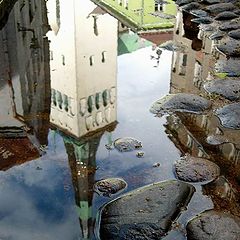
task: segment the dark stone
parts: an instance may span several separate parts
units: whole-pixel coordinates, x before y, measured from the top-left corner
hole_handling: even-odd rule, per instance
[[[169,94],[155,102],[152,106],[150,110],[152,113],[157,114],[161,114],[175,112],[181,112],[198,113],[202,113],[206,110],[210,108],[211,104],[212,103],[208,100],[197,95],[191,94],[181,93],[177,93],[179,94]]]
[[[108,196],[106,197],[111,197],[112,194],[115,194],[124,189],[127,187],[127,184],[123,179],[119,178],[108,178],[106,179],[105,179],[98,181],[94,184],[94,191],[98,193],[99,195]]]
[[[175,169],[176,177],[181,180],[183,181],[190,182],[204,182],[208,181],[208,182],[212,181],[218,177],[220,173],[220,168],[214,163],[206,159],[202,158],[195,157],[189,156],[185,156],[185,157],[175,162]]]
[[[236,129],[240,129],[240,103],[235,103],[227,105],[222,108],[221,108],[216,111],[216,115],[218,116],[220,120],[222,125],[227,128]]]
[[[239,40],[240,40],[240,29],[235,30],[231,31],[228,33],[228,36],[234,39]]]
[[[191,198],[194,191],[194,187],[188,184],[172,180],[173,181],[160,182],[137,189],[116,199],[105,205],[101,212],[100,233],[100,239],[105,240],[131,240],[135,239],[144,240],[155,240],[160,239],[170,230],[172,222],[177,218],[183,208],[187,205]]]
[[[217,44],[216,49],[219,51],[224,54],[228,57],[240,57],[240,41],[232,40],[229,41],[220,45],[218,45]]]
[[[203,240],[207,239],[216,240],[239,240],[240,232],[240,219],[228,213],[221,212],[217,212],[213,210],[209,210],[211,211],[206,211],[199,216],[196,217],[190,221],[187,225],[187,239],[190,240]]]
[[[235,9],[236,9],[236,5],[235,7],[234,4],[230,3],[216,3],[218,4],[214,4],[206,7],[206,11],[207,11],[213,14],[217,14],[221,12],[227,11],[231,11]]]
[[[10,126],[12,127],[0,127],[0,138],[23,138],[27,137],[27,135],[23,128],[14,126]]]
[[[229,58],[231,59],[225,60],[218,60],[216,64],[215,65],[215,69],[217,73],[226,73],[227,76],[232,77],[236,77],[240,76],[240,64],[239,59]]]
[[[230,31],[240,29],[240,23],[234,21],[232,22],[227,22],[220,25],[219,28],[221,31]]]
[[[209,34],[209,39],[212,40],[221,40],[225,35],[225,33],[220,31],[215,31],[217,32],[213,32],[210,36]]]
[[[206,11],[199,9],[195,9],[197,10],[191,10],[190,13],[195,16],[198,17],[204,17],[208,16],[208,13]]]
[[[121,152],[125,152],[130,151],[137,149],[141,149],[142,148],[142,144],[139,140],[129,137],[123,137],[125,138],[120,138],[115,140],[114,143],[115,148]]]
[[[193,22],[198,23],[201,24],[199,23],[204,24],[209,24],[213,22],[213,19],[210,17],[202,17],[198,18],[195,18],[191,20]]]
[[[221,0],[203,0],[200,2],[207,4],[214,4],[221,3]]]
[[[207,92],[217,94],[223,96],[223,97],[232,101],[239,100],[240,98],[240,80],[229,80],[219,79],[217,80],[208,81],[204,84],[204,88]]]
[[[176,3],[177,5],[181,6],[194,2],[194,0],[177,0]]]
[[[229,20],[239,17],[238,15],[233,12],[228,11],[225,11],[220,13],[213,19],[220,21],[223,20]]]
[[[182,10],[187,11],[187,12],[195,9],[200,9],[201,7],[201,5],[200,4],[196,2],[192,2],[192,3],[187,4],[182,7]]]

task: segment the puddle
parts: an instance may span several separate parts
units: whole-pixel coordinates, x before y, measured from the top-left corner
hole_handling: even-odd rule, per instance
[[[186,224],[199,213],[210,210],[210,219],[215,216],[215,211],[226,211],[239,218],[240,160],[238,90],[234,92],[238,82],[236,77],[239,71],[237,30],[239,25],[235,19],[230,22],[219,22],[213,17],[208,25],[198,23],[205,23],[211,13],[221,18],[231,15],[218,15],[220,7],[226,10],[232,9],[232,3],[220,5],[204,5],[187,1],[178,1],[183,6],[174,13],[172,2],[149,7],[151,17],[142,18],[140,37],[128,30],[129,26],[136,28],[135,23],[126,21],[121,16],[122,24],[91,1],[75,2],[77,11],[67,2],[49,0],[47,4],[49,15],[47,16],[45,1],[31,1],[31,5],[22,1],[17,1],[7,20],[1,10],[0,53],[0,164],[0,239],[28,240],[33,239],[97,239],[98,220],[100,211],[106,203],[144,186],[162,181],[175,180],[174,163],[187,154],[195,158],[206,159],[220,167],[212,183],[191,183],[196,190],[188,204],[179,212],[171,226],[167,228],[168,234],[162,239],[187,239]],[[165,111],[163,116],[155,116],[149,110],[158,99],[163,99],[167,96],[196,96],[206,104],[196,114],[192,114],[192,101],[181,102],[180,111]],[[161,17],[161,24],[167,21],[166,27],[173,24],[172,15],[176,16],[175,28],[161,32],[141,31],[155,25],[155,19]],[[230,91],[219,89],[216,80],[222,84],[230,79]],[[141,23],[141,11],[138,7],[136,22]],[[231,49],[229,36],[234,36],[235,47]],[[98,183],[102,189],[100,195],[95,192]],[[227,33],[217,32],[215,23],[221,29]],[[230,95],[232,102],[220,96]],[[124,5],[124,12],[131,5]],[[6,14],[14,6],[9,5]],[[235,30],[228,36],[227,31]],[[118,143],[120,138],[126,141]],[[30,20],[30,26],[25,25]],[[193,21],[197,17],[203,17]]]

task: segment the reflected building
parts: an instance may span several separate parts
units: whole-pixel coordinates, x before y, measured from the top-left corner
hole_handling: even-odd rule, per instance
[[[168,135],[182,154],[189,153],[194,156],[207,158],[218,164],[223,171],[227,179],[232,185],[234,189],[239,189],[239,179],[240,169],[239,165],[240,157],[240,150],[239,131],[225,128],[220,124],[220,120],[214,115],[214,111],[201,115],[184,113],[178,113],[174,115],[167,116],[167,122],[165,126]],[[173,52],[170,91],[172,94],[181,92],[197,94],[200,94],[211,100],[211,95],[206,92],[203,88],[204,81],[210,81],[217,78],[214,71],[214,64],[220,59],[226,59],[226,57],[215,50],[215,46],[219,41],[210,40],[209,35],[213,32],[204,31],[204,25],[198,26],[190,20],[194,17],[180,10],[177,12],[177,21],[174,32],[174,43],[181,47],[177,51]],[[225,103],[220,98],[213,101],[213,108],[217,108]],[[216,140],[221,139],[222,142],[216,143],[208,141],[209,137]],[[221,200],[217,199],[215,203],[217,206]],[[224,195],[228,196],[229,187]]]
[[[105,131],[113,131],[116,125],[117,112],[116,105],[117,52],[118,21],[109,15],[90,1],[79,1],[75,0],[67,1],[61,0],[57,1],[53,0],[49,0],[47,4],[49,15],[49,21],[52,31],[48,33],[50,41],[51,94],[51,113],[50,120],[52,125],[60,130],[66,149],[71,170],[77,208],[81,230],[81,239],[92,239],[94,231],[95,218],[92,205],[93,199],[93,186],[95,181],[96,161],[96,154],[101,138]]]
[[[49,29],[46,8],[46,4],[44,0],[38,1],[28,1],[18,0],[15,4],[10,14],[6,24],[0,33],[0,39],[4,52],[1,53],[4,63],[1,67],[1,73],[3,71],[5,84],[8,83],[11,92],[12,102],[11,100],[13,114],[12,115],[25,122],[33,131],[42,146],[47,144],[48,127],[50,108],[50,81],[49,58],[49,46],[46,34]]]
[[[51,87],[52,96],[51,103],[51,123],[57,126],[66,132],[78,138],[90,132],[104,127],[116,120],[116,85],[117,63],[117,36],[118,21],[106,13],[90,1],[86,1],[82,2],[74,0],[68,1],[53,1],[48,1],[49,20],[52,30],[49,34],[50,42]]]
[[[20,1],[1,1],[1,16],[5,19],[1,19],[0,44],[0,100],[1,106],[0,113],[0,158],[1,162],[0,167],[1,170],[6,170],[16,165],[35,159],[39,158],[41,154],[40,145],[47,145],[47,139],[49,123],[50,103],[50,77],[48,40],[46,34],[49,28],[47,18],[46,5],[45,1]]]

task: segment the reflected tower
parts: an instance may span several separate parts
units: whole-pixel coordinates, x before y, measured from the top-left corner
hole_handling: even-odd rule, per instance
[[[48,3],[49,20],[52,31],[48,34],[50,41],[51,94],[51,124],[61,130],[68,156],[72,177],[78,214],[80,223],[82,239],[91,239],[93,236],[94,217],[92,208],[93,194],[93,187],[95,179],[96,163],[96,154],[100,140],[105,130],[112,131],[112,127],[116,126],[116,85],[117,63],[117,37],[118,21],[106,13],[90,1],[81,1],[73,0],[67,1],[61,0],[57,1],[49,0]]]

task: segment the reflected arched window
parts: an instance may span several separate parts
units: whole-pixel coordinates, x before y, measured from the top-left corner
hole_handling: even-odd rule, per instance
[[[92,95],[88,97],[87,106],[88,104],[88,111],[90,114],[93,110],[94,106],[93,107],[94,103],[94,95],[93,97]]]
[[[51,94],[52,102],[54,106],[57,106],[56,97],[56,93],[55,89],[51,89]]]
[[[93,66],[94,62],[94,56],[93,55],[89,57],[90,66]]]
[[[108,105],[110,96],[109,95],[109,90],[105,89],[107,90],[104,90],[102,95],[103,99],[103,105],[106,107]]]
[[[57,93],[57,102],[60,109],[62,109],[63,100],[62,95],[58,90]]]
[[[99,109],[102,103],[102,94],[101,93],[97,93],[95,99],[96,104],[96,108]]]
[[[67,95],[63,94],[63,101],[64,109],[67,113],[69,109],[69,105],[68,96]]]
[[[106,60],[106,51],[103,51],[102,54],[102,62],[103,64]]]

